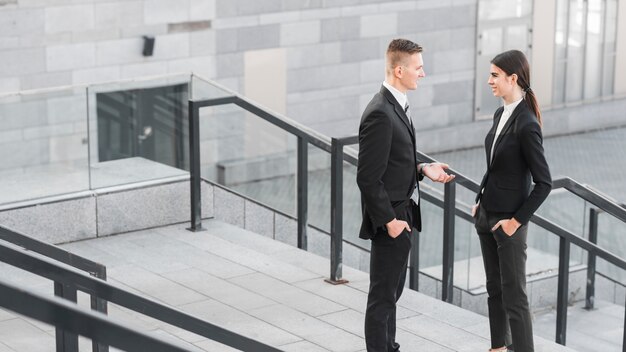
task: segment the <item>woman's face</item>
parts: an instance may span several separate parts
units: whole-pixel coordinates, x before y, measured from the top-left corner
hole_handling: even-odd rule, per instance
[[[497,97],[503,97],[511,95],[516,84],[515,74],[509,76],[502,70],[498,67],[491,63],[490,75],[489,76],[488,83],[492,90],[493,95]]]

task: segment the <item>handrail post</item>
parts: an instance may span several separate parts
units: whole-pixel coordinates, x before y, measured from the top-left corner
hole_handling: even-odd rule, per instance
[[[55,328],[56,334],[56,352],[78,352],[78,336],[74,333],[68,332],[62,329],[57,327]],[[77,288],[54,281],[54,294],[57,296],[76,303],[77,301]]]
[[[96,311],[108,315],[108,305],[107,301],[94,295],[91,295],[91,308]],[[92,341],[92,352],[108,352],[110,347],[106,345],[93,340]],[[96,271],[92,275],[102,280],[106,281],[107,277],[106,271],[106,267],[102,266]]]
[[[330,263],[331,261],[330,274],[330,278],[324,281],[334,284],[341,284],[349,281],[342,279],[342,264],[343,224],[343,143],[338,139],[332,137],[331,146],[331,240]]]
[[[205,230],[202,228],[201,217],[201,175],[200,160],[199,121],[199,109],[193,101],[189,100],[188,110],[189,116],[189,140],[190,170],[190,199],[191,205],[190,209],[191,221],[191,227],[187,229],[194,232]]]
[[[443,227],[443,254],[442,287],[442,300],[451,304],[453,300],[454,264],[455,220],[455,194],[456,188],[454,182],[444,184]]]
[[[595,292],[596,257],[595,253],[588,250],[587,276],[586,285],[586,292],[585,309],[590,310],[594,308]],[[588,239],[592,244],[597,244],[598,228],[598,217],[599,213],[598,209],[592,207],[589,211],[589,234]]]
[[[298,138],[297,151],[297,219],[298,223],[297,244],[299,249],[307,250],[308,246],[307,234],[308,216],[308,142],[303,137],[299,136]]]
[[[566,335],[567,315],[569,288],[568,290],[569,274],[570,246],[570,242],[564,238],[560,236],[559,253],[559,257],[557,303],[556,342],[563,345],[566,345]]]

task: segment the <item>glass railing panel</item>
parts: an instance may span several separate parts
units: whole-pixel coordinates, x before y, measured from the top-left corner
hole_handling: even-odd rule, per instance
[[[548,220],[582,238],[586,239],[588,232],[588,209],[587,202],[576,195],[569,192],[563,189],[558,189],[552,191],[536,213],[538,215]],[[552,233],[546,231],[533,224],[529,227],[528,240],[529,250],[537,251],[542,255],[556,256],[558,266],[559,237]],[[570,252],[570,265],[578,265],[584,262],[583,250],[576,246],[572,246]],[[543,263],[553,263],[553,260],[547,260]]]
[[[344,161],[343,166],[343,239],[357,245],[362,248],[371,249],[371,241],[365,240],[359,238],[359,233],[362,221],[361,195],[356,180],[357,170],[356,166]]]
[[[233,104],[202,108],[200,112],[200,125],[201,173],[202,177],[240,193],[273,208],[293,216],[296,216],[296,195],[297,137]]]
[[[420,271],[439,280],[442,279],[443,242],[443,209],[427,201],[422,197],[420,201],[421,216],[422,222],[422,231],[419,235],[419,265]]]
[[[0,96],[0,204],[4,204],[81,191],[89,189],[88,152],[87,96],[85,87],[52,89],[22,92],[18,94]]]
[[[90,166],[92,185],[94,189],[157,179],[186,175],[189,166],[188,117],[188,103],[190,91],[190,75],[172,75],[94,85],[88,88],[89,114]]]
[[[600,247],[622,258],[626,258],[626,223],[606,213],[602,212],[598,216],[598,227],[597,242]],[[626,285],[626,270],[620,268],[603,260],[597,260],[597,271],[614,280]]]
[[[233,93],[220,85],[218,83],[209,81],[203,78],[196,75],[191,75],[191,86],[192,94],[191,96],[194,101],[228,97],[233,95]]]
[[[479,239],[473,223],[457,216],[455,219],[455,256],[454,285],[465,290],[472,290],[485,284],[482,256]]]
[[[308,144],[308,223],[330,234],[331,198],[331,154],[311,144]]]

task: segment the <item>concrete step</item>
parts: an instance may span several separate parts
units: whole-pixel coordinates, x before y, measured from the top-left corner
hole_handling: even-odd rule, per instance
[[[288,351],[364,351],[363,325],[369,279],[368,274],[345,266],[343,276],[351,282],[345,285],[334,286],[324,282],[330,267],[327,259],[222,222],[212,220],[204,222],[207,231],[195,233],[184,230],[187,223],[67,244],[63,248],[107,265],[110,282],[151,297],[213,323]],[[488,347],[488,323],[485,317],[414,291],[406,290],[399,303],[397,336],[403,351],[486,351]],[[0,312],[0,325],[13,327],[5,331],[0,329],[0,351],[52,351],[54,340],[52,327],[17,316],[10,312]],[[190,348],[208,351],[229,351],[226,347],[202,337],[110,304],[110,316],[146,331],[187,344]],[[13,268],[2,266],[0,271],[2,279],[19,282],[52,296],[52,285],[44,280],[28,276]],[[537,336],[537,351],[574,351]],[[79,295],[79,304],[87,307],[89,302],[87,295]],[[81,349],[89,350],[89,341],[81,338]],[[33,349],[23,341],[38,341],[34,345],[43,347]]]
[[[595,306],[593,310],[588,310],[584,309],[584,302],[578,302],[568,308],[568,313],[566,341],[567,346],[580,351],[601,351],[605,352],[616,351],[614,352],[622,351],[624,318],[625,307],[601,300],[595,302]],[[550,340],[554,340],[556,329],[556,312],[553,310],[548,310],[541,313],[536,313],[534,319],[534,328],[535,334]]]

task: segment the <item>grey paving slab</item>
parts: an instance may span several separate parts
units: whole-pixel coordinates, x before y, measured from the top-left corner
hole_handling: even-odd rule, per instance
[[[199,292],[220,302],[244,311],[271,305],[275,302],[263,296],[263,293],[253,289],[246,289],[225,280],[217,278],[194,268],[166,274],[163,275],[172,281]]]
[[[205,339],[205,340],[198,342],[194,344],[205,351],[212,352],[235,352],[239,350],[237,350],[228,346],[219,343],[212,340]]]
[[[484,321],[485,317],[450,304],[425,295],[407,291],[407,293],[402,295],[398,303],[401,307],[409,308],[429,317],[446,323],[458,328],[462,328],[466,326],[470,326],[478,323]]]
[[[623,338],[624,307],[603,301],[596,300],[595,305],[595,309],[590,311],[584,309],[584,301],[578,302],[572,306],[568,307],[568,316],[566,342],[568,346],[581,351],[621,351]],[[535,315],[533,323],[534,333],[550,341],[554,341],[556,328],[556,316],[555,311],[549,311],[542,314]]]
[[[14,352],[16,351],[10,348],[6,345],[0,342],[0,352]]]
[[[405,330],[421,337],[425,339],[456,351],[481,351],[489,348],[490,342],[484,338],[448,324],[449,320],[445,322],[423,314],[421,315],[397,321],[397,326]]]
[[[250,314],[245,313],[214,300],[207,300],[200,302],[196,302],[179,308],[202,319],[248,337],[273,345],[281,345],[302,340],[285,329],[278,327]]]
[[[205,300],[207,297],[193,290],[169,280],[164,277],[139,267],[130,265],[113,268],[109,273],[110,276],[115,278],[125,284],[131,286],[144,293],[161,301],[173,306],[178,306],[194,302]]]
[[[367,297],[367,293],[353,288],[347,285],[332,285],[318,278],[296,283],[294,285],[298,287],[337,303],[343,306],[361,313],[365,312]]]
[[[270,297],[281,304],[313,316],[318,316],[346,309],[346,307],[305,290],[278,280],[274,278],[261,273],[255,273],[253,274],[237,277],[229,280],[235,284],[262,295],[266,297]]]
[[[180,270],[189,267],[172,258],[166,261],[160,257],[148,251],[141,245],[136,244],[132,240],[138,234],[130,234],[132,235],[119,237],[108,237],[94,243],[97,248],[110,254],[116,257],[120,257],[129,264],[137,264],[155,273],[162,273]]]
[[[36,327],[25,320],[17,318],[0,322],[0,341],[8,347],[16,351],[48,352],[54,349],[55,343],[54,338]]]
[[[209,240],[195,236],[189,236],[187,237],[182,237],[183,240],[193,244],[209,252],[244,266],[249,267],[285,282],[295,282],[310,279],[318,276],[318,275],[292,265],[286,264],[272,256],[261,253],[242,247],[233,247],[233,243],[214,237]]]
[[[308,341],[303,340],[295,343],[279,346],[283,351],[290,352],[326,352],[330,350],[321,347]]]
[[[177,261],[190,267],[197,268],[214,276],[222,278],[228,278],[248,274],[254,272],[253,270],[237,263],[223,258],[196,247],[186,242],[179,237],[172,236],[165,231],[162,232],[158,230],[158,235],[143,246],[153,254],[168,258],[177,258]],[[183,232],[176,234],[182,236],[194,236],[195,234],[184,229]],[[205,235],[204,240],[209,240]],[[196,236],[203,236],[201,233]]]
[[[283,305],[277,305],[249,311],[251,314],[261,319],[293,334],[332,351],[354,351],[362,348],[363,344],[362,339],[355,335],[343,330],[339,329],[332,325]]]
[[[364,313],[349,309],[348,309],[337,312],[331,313],[317,317],[319,319],[328,323],[351,333],[362,338],[365,338],[364,333]]]
[[[407,331],[398,326],[396,334],[396,339],[401,346],[401,351],[412,352],[420,352],[424,351],[433,352],[449,352],[454,350],[441,345],[437,343],[424,338],[411,332]],[[484,349],[480,350],[475,351],[487,351]]]

